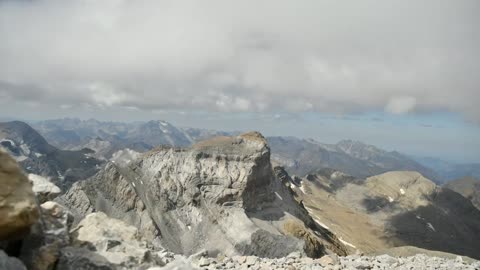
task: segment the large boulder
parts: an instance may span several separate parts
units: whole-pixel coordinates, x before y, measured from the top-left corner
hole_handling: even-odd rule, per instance
[[[119,218],[158,238],[162,246],[177,253],[193,254],[201,250],[207,250],[211,256],[220,253],[228,255],[256,255],[264,257],[282,257],[294,252],[301,252],[313,257],[318,257],[330,251],[340,254],[346,254],[345,248],[332,233],[316,224],[301,205],[295,201],[291,189],[275,174],[270,161],[270,150],[263,136],[255,131],[234,137],[219,137],[201,142],[188,149],[165,147],[160,147],[132,161],[111,163],[89,180],[77,183],[74,193],[70,192],[58,199],[69,206],[80,205],[86,211],[102,211],[113,217]]]
[[[0,150],[0,183],[1,187],[0,192],[0,240],[18,238],[29,230],[30,226],[35,223],[38,218],[38,212],[35,201],[35,196],[32,190],[32,186],[28,179],[21,171],[17,163],[7,154]]]

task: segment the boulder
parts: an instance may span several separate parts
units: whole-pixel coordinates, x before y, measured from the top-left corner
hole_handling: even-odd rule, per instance
[[[33,185],[33,191],[35,194],[39,203],[43,203],[47,201],[51,201],[52,200],[60,194],[61,192],[60,188],[58,187],[54,184],[48,179],[39,175],[33,174],[29,174],[28,177],[31,182]]]
[[[26,265],[28,269],[37,270],[48,270],[53,268],[59,257],[60,250],[70,244],[70,239],[69,230],[73,219],[71,213],[62,206],[55,202],[49,201],[41,204],[41,218],[32,228],[30,234],[24,238],[20,254],[20,258]]]
[[[97,270],[116,270],[120,268],[113,265],[106,259],[100,255],[86,248],[74,247],[67,247],[62,249],[58,263],[56,267],[57,269],[68,270],[78,270],[82,269]]]
[[[0,183],[1,187],[0,192],[0,240],[12,239],[21,237],[23,234],[29,230],[30,226],[36,222],[38,218],[38,212],[35,201],[35,196],[32,190],[32,186],[28,179],[21,171],[17,163],[9,155],[2,151],[0,151]]]

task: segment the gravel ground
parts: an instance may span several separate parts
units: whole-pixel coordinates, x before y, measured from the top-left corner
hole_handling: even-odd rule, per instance
[[[354,255],[345,257],[331,256],[325,256],[319,259],[313,259],[306,257],[302,257],[295,254],[292,254],[286,257],[274,259],[260,258],[253,256],[239,256],[220,258],[199,257],[187,259],[178,258],[163,268],[152,268],[149,270],[166,269],[204,269],[208,270],[219,269],[245,269],[262,270],[275,269],[298,270],[313,270],[328,269],[332,270],[343,269],[403,269],[407,270],[420,269],[444,269],[448,270],[459,269],[475,269],[480,270],[480,262],[476,261],[472,263],[464,262],[460,256],[455,259],[447,259],[427,256],[422,254],[409,257],[392,257],[388,255],[372,256],[362,256]]]

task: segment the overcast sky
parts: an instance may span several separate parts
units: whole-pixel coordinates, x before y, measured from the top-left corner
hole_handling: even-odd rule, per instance
[[[330,129],[339,130],[330,137],[367,139],[388,146],[403,148],[395,135],[370,126],[366,120],[373,113],[384,122],[393,119],[402,119],[419,127],[411,132],[412,139],[432,136],[443,142],[451,143],[456,152],[445,151],[459,158],[480,160],[480,152],[464,145],[480,146],[480,98],[480,2],[476,0],[386,1],[280,1],[243,1],[77,0],[38,0],[24,1],[0,0],[0,114],[6,117],[19,117],[27,119],[56,118],[65,116],[92,117],[122,121],[129,120],[165,118],[179,124],[202,126],[219,129],[230,128],[237,120],[239,129],[251,127],[265,132],[322,138],[321,128],[304,131],[326,118],[343,119],[347,116],[363,115],[352,135],[346,129],[351,125],[342,120],[332,122]],[[456,128],[462,132],[448,138],[436,131],[425,132],[424,128],[431,125],[425,121],[444,122],[445,127]],[[279,129],[277,124],[269,126],[264,120],[273,117],[278,120],[283,116],[283,123],[295,123],[297,132],[289,128]],[[433,146],[423,152],[435,152]],[[305,123],[296,119],[310,119]]]

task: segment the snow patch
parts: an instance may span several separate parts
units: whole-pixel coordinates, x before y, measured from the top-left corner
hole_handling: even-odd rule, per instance
[[[349,246],[353,248],[356,248],[356,246],[344,240],[340,237],[339,240],[341,243],[347,246]]]
[[[433,225],[429,222],[428,221],[427,226],[428,228],[435,232],[436,232],[436,230]]]
[[[161,121],[160,120],[160,124],[163,126],[168,126],[168,123]]]
[[[27,155],[29,155],[31,151],[30,151],[29,147],[25,144],[21,144],[20,147],[23,153]]]
[[[317,217],[312,215],[312,219],[319,225],[324,228],[329,230],[330,228],[319,220]]]
[[[301,189],[302,193],[306,194],[306,193],[303,183],[300,185],[300,191]]]
[[[133,187],[136,187],[135,183],[133,182],[131,182]]]
[[[35,152],[34,151],[34,155],[37,157],[39,157],[43,156],[43,154]]]
[[[275,194],[280,200],[284,200],[283,199],[276,191]]]
[[[320,220],[317,216],[312,213],[312,209],[308,207],[305,206],[305,208],[315,222],[322,227],[326,229],[329,229],[329,227],[320,221]]]
[[[405,195],[405,190],[402,188],[400,188],[400,191],[401,195]]]
[[[392,197],[388,196],[388,199],[390,203],[394,202],[394,199]]]

